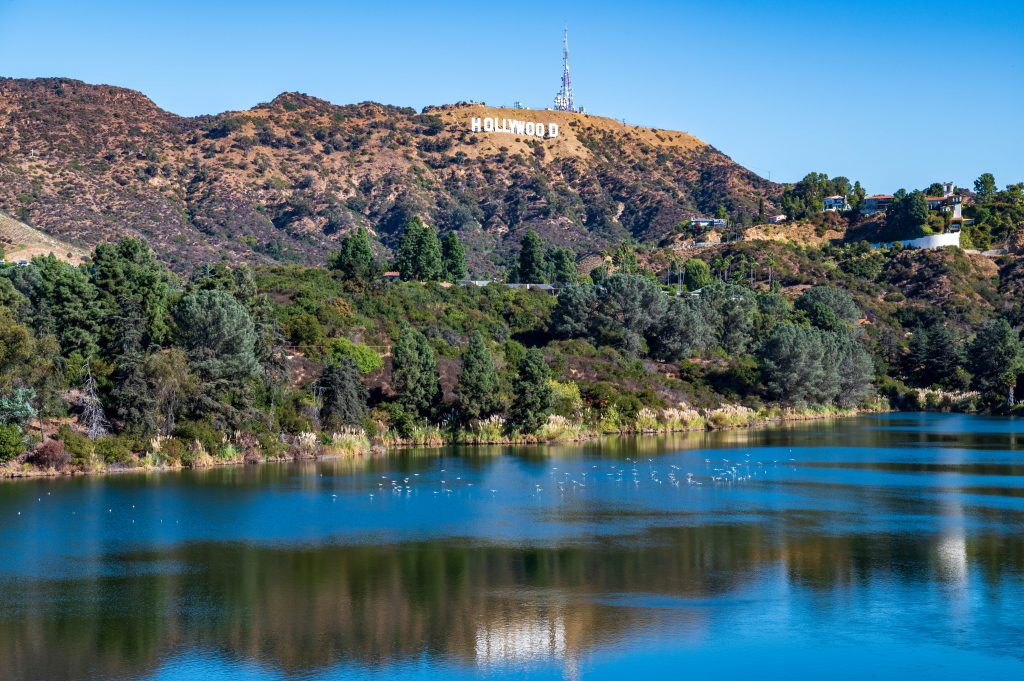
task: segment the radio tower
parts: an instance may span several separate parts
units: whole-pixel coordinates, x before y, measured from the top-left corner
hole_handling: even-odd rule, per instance
[[[567,26],[564,30],[563,42],[564,46],[563,64],[564,64],[561,89],[554,101],[554,109],[559,111],[576,112],[574,103],[569,64],[569,53],[567,31]]]

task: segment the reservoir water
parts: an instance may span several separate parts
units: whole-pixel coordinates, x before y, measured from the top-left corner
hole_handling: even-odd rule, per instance
[[[460,448],[401,452],[366,461],[335,460],[176,472],[0,482],[0,679],[214,679],[487,678],[611,679],[648,677],[736,679],[1024,679],[1024,420],[933,414],[894,414],[772,428],[658,437],[616,438],[568,446]]]

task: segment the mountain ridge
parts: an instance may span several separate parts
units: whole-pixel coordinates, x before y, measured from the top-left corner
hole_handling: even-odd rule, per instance
[[[687,133],[632,126],[608,118],[548,110],[504,109],[467,102],[414,109],[370,102],[340,105],[297,92],[287,92],[249,109],[186,118],[166,111],[138,91],[59,78],[21,80],[1,78],[0,93],[0,209],[55,237],[85,247],[126,234],[146,238],[165,261],[181,270],[201,261],[323,263],[341,235],[362,226],[376,236],[382,249],[393,248],[404,223],[417,214],[443,231],[456,230],[466,245],[472,271],[495,272],[528,229],[535,229],[550,243],[573,246],[580,254],[608,249],[627,239],[654,244],[671,236],[681,222],[721,206],[738,218],[755,215],[761,201],[773,209],[782,188],[735,163],[720,151]],[[559,137],[542,139],[513,134],[472,132],[469,122],[479,115],[559,124]]]

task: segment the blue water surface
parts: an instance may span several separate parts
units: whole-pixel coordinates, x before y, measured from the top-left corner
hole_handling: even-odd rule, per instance
[[[0,486],[0,679],[62,679],[633,678],[639,675],[791,679],[1024,678],[1024,421],[958,415],[894,414],[754,430],[605,440],[569,446],[462,448],[402,452],[381,458],[7,482]]]

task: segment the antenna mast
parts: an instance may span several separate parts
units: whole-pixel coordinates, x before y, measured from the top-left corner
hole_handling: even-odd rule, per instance
[[[554,110],[573,112],[577,111],[574,104],[570,73],[569,61],[568,32],[566,27],[563,34],[563,70],[561,90],[555,98],[554,106]]]

